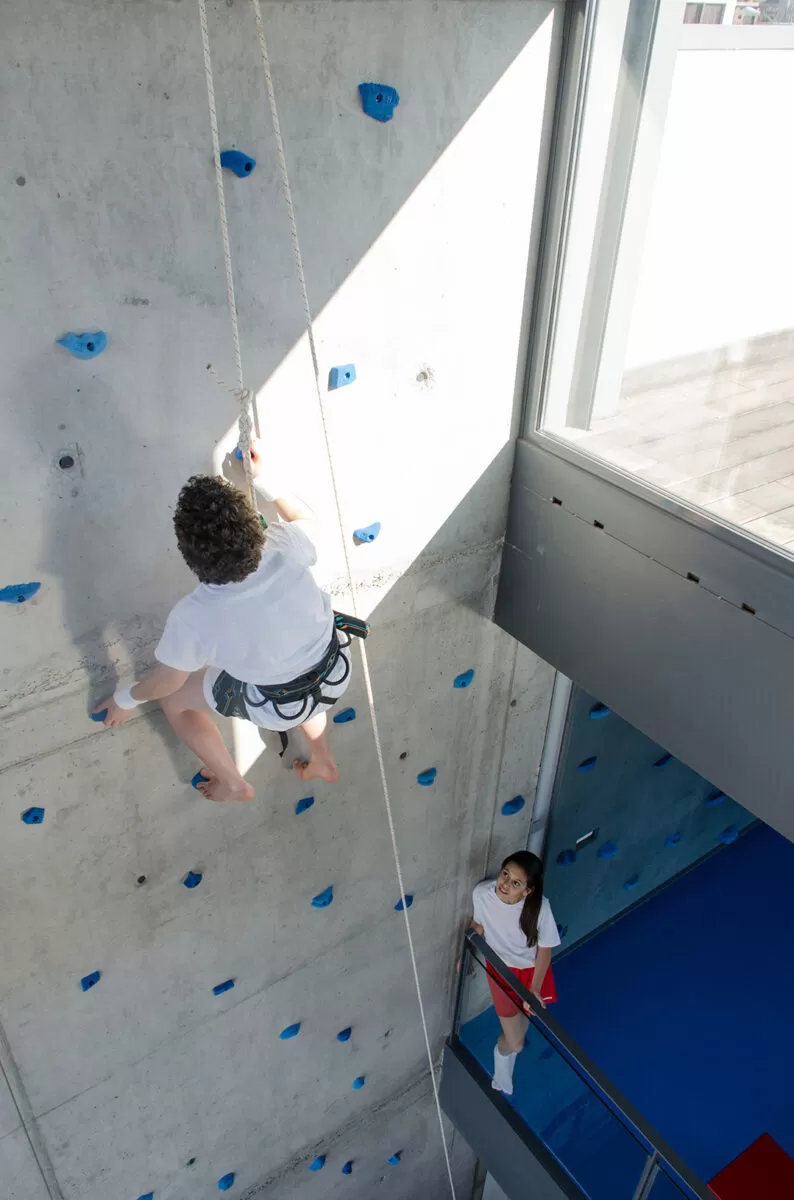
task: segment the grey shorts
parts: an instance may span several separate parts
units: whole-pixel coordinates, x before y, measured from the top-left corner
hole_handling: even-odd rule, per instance
[[[311,716],[330,709],[332,704],[320,703],[307,709],[301,700],[279,704],[277,712],[271,702],[261,703],[261,695],[255,685],[238,680],[223,669],[211,667],[206,669],[203,684],[204,697],[208,707],[222,715],[247,720],[258,726],[276,731],[288,730],[302,724]],[[343,695],[349,685],[351,674],[351,662],[349,646],[341,647],[336,663],[321,685],[322,695],[334,701]]]

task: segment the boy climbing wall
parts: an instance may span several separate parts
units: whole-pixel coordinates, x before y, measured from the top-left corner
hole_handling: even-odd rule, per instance
[[[348,687],[351,670],[348,646],[340,641],[330,597],[318,587],[310,571],[316,560],[311,511],[292,495],[273,496],[258,485],[264,497],[275,502],[281,522],[265,526],[245,494],[219,476],[192,476],[181,490],[173,519],[179,550],[200,584],[172,608],[155,653],[159,665],[139,682],[121,689],[97,706],[95,714],[106,708],[104,724],[112,729],[125,723],[140,704],[158,699],[177,736],[196,753],[205,766],[195,783],[210,800],[251,800],[255,792],[239,772],[210,713],[246,718],[258,726],[282,732],[300,725],[310,746],[309,761],[292,763],[302,779],[337,783],[339,774],[328,743],[327,709]],[[256,478],[261,469],[261,453],[252,449],[252,469]]]

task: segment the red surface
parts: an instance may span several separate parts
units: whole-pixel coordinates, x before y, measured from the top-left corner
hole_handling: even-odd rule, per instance
[[[767,1132],[766,1132],[710,1181],[709,1188],[719,1200],[794,1200],[794,1161]]]

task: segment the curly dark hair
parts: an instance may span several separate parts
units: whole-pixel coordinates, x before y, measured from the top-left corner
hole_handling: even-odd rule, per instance
[[[174,515],[174,525],[178,546],[187,565],[204,584],[223,584],[242,581],[259,567],[265,533],[257,513],[244,493],[224,479],[216,476],[197,475],[190,478],[181,490]]]

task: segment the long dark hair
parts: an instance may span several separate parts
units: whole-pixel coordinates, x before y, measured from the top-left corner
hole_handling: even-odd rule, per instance
[[[526,851],[519,851],[509,855],[502,864],[502,870],[511,863],[523,872],[532,891],[525,899],[519,921],[522,931],[526,937],[528,946],[535,946],[538,938],[538,923],[543,896],[544,871],[542,861],[533,853]]]

